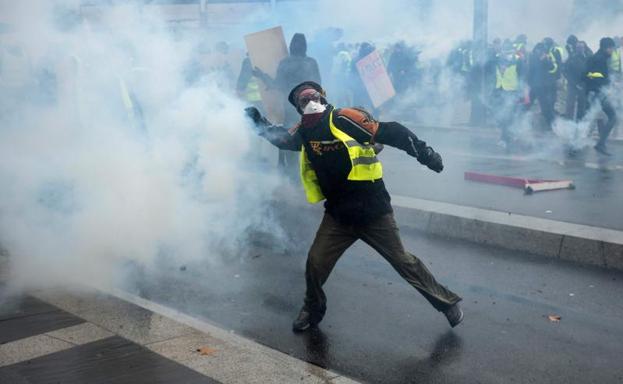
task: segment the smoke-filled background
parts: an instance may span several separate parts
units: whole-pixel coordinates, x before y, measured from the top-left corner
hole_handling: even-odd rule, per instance
[[[461,42],[473,38],[473,2],[469,0],[315,1],[214,2],[197,1],[0,1],[0,47],[2,51],[0,87],[0,244],[10,256],[12,282],[15,287],[41,287],[73,281],[116,286],[127,283],[129,268],[152,268],[165,259],[180,265],[197,260],[217,267],[225,256],[242,252],[253,233],[268,232],[285,248],[291,239],[270,213],[274,193],[290,187],[271,162],[258,161],[257,141],[242,111],[247,102],[236,93],[235,84],[245,52],[243,35],[282,24],[287,42],[296,31],[307,34],[310,55],[318,61],[330,94],[345,103],[357,103],[352,93],[341,94],[332,48],[339,46],[355,55],[363,42],[370,42],[389,59],[393,45],[401,40],[416,51],[421,75],[416,85],[378,113],[385,119],[400,118],[424,124],[452,124],[469,119],[468,103],[461,91],[465,80],[445,66],[448,56]],[[539,0],[507,1],[489,1],[489,38],[511,38],[527,33],[530,46],[548,35],[561,44],[569,33],[581,35],[594,49],[601,36],[622,35],[622,1]],[[566,130],[561,122],[555,127],[562,137],[570,129],[574,140],[588,136],[588,123],[574,124]],[[533,118],[528,115],[515,129],[522,130]]]
[[[23,288],[77,281],[104,285],[121,284],[127,267],[138,264],[147,267],[162,259],[173,259],[181,265],[191,259],[217,263],[221,254],[236,252],[252,228],[261,228],[278,235],[279,229],[273,229],[266,203],[277,185],[278,177],[267,168],[259,178],[259,166],[250,160],[251,135],[242,112],[244,104],[218,86],[223,77],[216,72],[190,85],[186,78],[189,58],[199,39],[199,35],[175,36],[158,9],[150,10],[135,6],[109,7],[99,16],[107,20],[94,25],[83,19],[75,3],[42,1],[4,2],[1,13],[9,31],[2,35],[3,69],[1,94],[0,163],[0,241],[11,256],[12,283]]]

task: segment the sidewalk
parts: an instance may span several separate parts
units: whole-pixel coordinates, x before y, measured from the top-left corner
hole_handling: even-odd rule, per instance
[[[591,265],[623,271],[623,231],[564,222],[457,205],[402,196],[393,195],[392,199],[398,221],[405,227],[449,238],[461,239],[480,244],[492,245],[510,250],[526,252],[533,255]]]
[[[299,360],[239,336],[231,332],[137,297],[117,292],[123,299],[82,287],[80,293],[68,291],[34,292],[30,295],[11,299],[0,306],[0,383],[28,383],[188,383],[310,383],[350,384],[356,382],[337,374]]]

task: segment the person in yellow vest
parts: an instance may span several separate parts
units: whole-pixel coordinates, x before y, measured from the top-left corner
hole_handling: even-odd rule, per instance
[[[547,37],[543,39],[543,43],[551,59],[555,63],[555,67],[550,71],[551,75],[557,79],[561,77],[563,59],[564,55],[564,49],[554,42],[553,38]]]
[[[586,105],[586,95],[582,87],[584,80],[584,71],[588,58],[593,55],[584,41],[580,41],[575,35],[570,35],[567,39],[565,48],[567,53],[567,59],[563,66],[563,73],[567,84],[565,104],[565,112],[564,116],[568,119],[573,121],[577,121],[579,116],[583,116]]]
[[[494,109],[493,114],[497,124],[501,131],[501,136],[498,145],[505,148],[512,142],[512,136],[510,130],[515,118],[521,99],[520,78],[523,71],[523,67],[512,46],[504,46],[501,54],[497,57],[496,70],[496,85],[492,99]]]
[[[236,91],[239,97],[240,97],[253,106],[259,107],[262,101],[260,91],[258,80],[253,74],[253,69],[248,53],[241,65],[241,69],[237,80]]]
[[[516,38],[513,44],[513,47],[517,56],[519,56],[519,60],[526,61],[527,61],[528,52],[527,51],[527,47],[528,39],[526,35],[525,34],[521,34],[516,37]]]
[[[545,124],[545,130],[551,131],[555,116],[555,112],[554,108],[556,100],[557,81],[556,74],[558,70],[557,62],[553,54],[547,49],[543,43],[537,43],[530,54],[529,67],[527,81],[530,88],[530,104],[538,101]]]
[[[443,171],[443,163],[440,155],[408,129],[397,122],[378,122],[365,110],[354,108],[336,109],[327,102],[324,91],[318,83],[308,81],[295,86],[287,98],[302,116],[299,123],[289,130],[273,125],[262,116],[256,108],[247,108],[246,113],[252,119],[259,134],[281,149],[300,151],[300,175],[308,202],[313,204],[324,201],[325,213],[308,255],[305,273],[307,288],[303,307],[293,324],[294,332],[303,331],[318,324],[326,313],[326,297],[322,288],[339,258],[356,240],[361,239],[381,254],[398,272],[403,278],[423,295],[438,311],[443,312],[453,328],[463,320],[463,313],[458,304],[461,298],[445,287],[438,283],[422,261],[404,249],[393,214],[389,195],[384,185],[382,165],[376,155],[375,145],[386,144],[403,150],[435,172]]]
[[[620,93],[623,87],[622,58],[621,59],[622,49],[622,37],[614,37],[615,47],[612,53],[609,63],[609,74],[611,78],[612,87],[615,93],[618,92]],[[620,111],[623,107],[623,102],[620,97],[615,97],[612,101],[616,110]],[[622,125],[618,122],[613,129],[620,130]]]
[[[550,95],[549,97],[552,103],[551,108],[551,115],[554,120],[559,111],[564,108],[561,104],[562,98],[561,96],[566,86],[564,83],[564,78],[562,77],[563,69],[563,63],[565,59],[565,53],[563,48],[559,45],[550,37],[543,38],[543,42],[548,52],[549,60],[554,63],[554,68],[549,73],[550,80],[546,82],[545,89]],[[550,130],[552,125],[553,120],[548,123]]]
[[[599,102],[603,111],[607,117],[607,121],[597,120],[599,139],[594,149],[603,155],[608,156],[612,155],[606,150],[606,142],[612,130],[617,125],[617,114],[615,108],[610,99],[607,88],[611,85],[611,77],[609,73],[609,65],[610,59],[615,48],[615,43],[613,39],[609,37],[605,37],[600,40],[600,49],[591,57],[587,61],[584,73],[584,86],[587,93],[587,98],[591,104]]]
[[[618,37],[613,38],[615,43],[615,47],[610,58],[609,63],[609,73],[613,82],[620,82],[621,80],[622,67],[621,66],[621,39],[622,38]]]

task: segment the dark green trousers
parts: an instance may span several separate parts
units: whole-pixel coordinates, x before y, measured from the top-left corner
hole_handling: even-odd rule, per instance
[[[312,315],[316,321],[320,321],[326,312],[326,296],[322,288],[339,258],[356,240],[361,239],[381,254],[406,281],[417,290],[439,311],[444,311],[461,300],[459,296],[437,282],[433,275],[419,259],[404,249],[393,214],[387,214],[368,224],[362,225],[344,225],[325,213],[322,221],[308,255],[306,267],[306,288],[305,307]]]

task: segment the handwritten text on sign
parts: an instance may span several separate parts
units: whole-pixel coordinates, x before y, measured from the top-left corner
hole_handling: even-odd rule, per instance
[[[378,51],[376,50],[358,61],[356,65],[359,73],[374,107],[378,107],[390,99],[396,94],[390,78],[387,73],[383,60]]]

